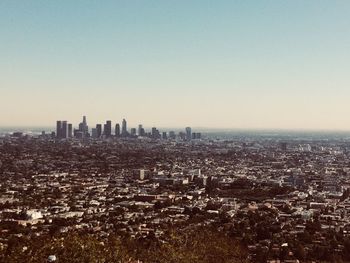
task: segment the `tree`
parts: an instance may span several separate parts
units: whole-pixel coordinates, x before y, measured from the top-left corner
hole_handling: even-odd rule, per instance
[[[19,239],[11,241],[7,250],[0,250],[0,262],[14,263],[19,262],[34,263],[45,262],[49,255],[55,255],[60,263],[78,263],[82,262],[97,263],[126,263],[133,259],[140,260],[144,263],[227,263],[246,262],[247,254],[239,242],[216,230],[203,228],[183,231],[169,230],[164,238],[164,242],[161,242],[152,234],[145,238],[136,239],[122,238],[112,235],[107,239],[100,240],[95,236],[86,234],[70,233],[66,235],[57,235],[53,237],[48,236]]]

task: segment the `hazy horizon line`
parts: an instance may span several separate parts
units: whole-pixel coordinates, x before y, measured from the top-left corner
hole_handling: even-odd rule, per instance
[[[335,129],[313,128],[255,128],[231,127],[217,127],[195,126],[175,126],[171,127],[159,126],[155,127],[158,129],[176,130],[185,129],[185,127],[191,127],[192,130],[201,130],[201,132],[234,132],[238,131],[245,132],[255,131],[264,132],[338,132],[345,133],[349,132],[350,134],[350,129]],[[0,129],[8,130],[19,129],[23,130],[24,129],[34,129],[39,130],[37,129],[50,130],[55,131],[56,127],[55,126],[41,125],[0,125]],[[156,126],[144,126],[142,127],[146,129],[150,129]],[[131,128],[137,128],[137,126],[131,125],[127,125]],[[90,128],[96,127],[93,124]]]

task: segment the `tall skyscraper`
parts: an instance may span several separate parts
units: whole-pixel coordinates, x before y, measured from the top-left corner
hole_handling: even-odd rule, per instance
[[[151,136],[153,139],[157,139],[161,138],[160,132],[159,131],[156,127],[152,127],[151,132]]]
[[[56,138],[62,138],[62,121],[57,121],[56,124]]]
[[[91,130],[91,134],[92,138],[98,138],[97,133],[97,129],[96,128],[92,128]]]
[[[96,127],[96,137],[99,138],[102,136],[102,124],[97,124]]]
[[[106,120],[106,123],[104,127],[104,135],[107,137],[111,137],[112,133],[112,123],[109,119],[107,122]]]
[[[128,134],[127,129],[127,122],[124,118],[123,120],[122,123],[122,135],[125,136]]]
[[[139,123],[138,128],[138,136],[144,136],[144,130],[141,123],[140,125]]]
[[[181,130],[178,134],[178,138],[180,138],[182,140],[186,140],[186,133],[182,131]]]
[[[60,121],[60,120],[56,122],[56,138],[60,139],[64,139],[69,138],[70,132],[69,128],[72,129],[72,127],[70,123],[69,125],[67,121]]]
[[[71,138],[73,137],[73,127],[71,123],[69,123],[68,126],[68,137]]]
[[[170,131],[169,134],[169,138],[173,140],[175,140],[176,139],[176,135],[174,131]]]
[[[131,128],[131,133],[130,131],[131,136],[136,136],[136,128]]]
[[[67,121],[63,121],[62,124],[62,138],[68,138],[68,125]]]
[[[86,119],[86,116],[83,116],[83,120],[79,125],[79,131],[82,133],[83,137],[87,137],[89,129],[88,131],[88,127]]]
[[[193,138],[192,137],[191,127],[186,127],[185,131],[186,129],[186,140],[189,141]]]
[[[83,116],[83,124],[86,128],[87,125],[86,116]]]
[[[145,136],[146,135],[145,131],[146,130],[142,127],[140,131],[140,136]]]
[[[119,137],[121,135],[120,130],[120,126],[118,122],[115,126],[115,136]]]

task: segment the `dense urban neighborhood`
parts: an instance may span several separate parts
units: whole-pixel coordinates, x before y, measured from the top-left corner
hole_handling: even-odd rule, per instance
[[[82,246],[76,246],[77,242],[94,244],[89,251],[103,251],[103,247],[109,245],[113,237],[124,257],[118,256],[116,261],[98,256],[96,260],[87,259],[76,262],[350,262],[350,139],[334,137],[259,136],[239,135],[229,138],[205,135],[187,140],[179,136],[148,136],[93,138],[58,138],[49,133],[31,137],[20,132],[0,137],[0,262],[17,262],[24,259],[28,262],[74,262],[64,260],[56,246],[64,242],[78,253],[83,254]],[[192,258],[194,251],[211,250],[215,258]],[[182,239],[194,238],[188,248],[180,251]],[[172,259],[169,252],[164,252],[166,243],[175,254]],[[41,246],[44,250],[38,252],[40,242],[52,245]],[[204,244],[200,248],[194,246],[199,242]]]

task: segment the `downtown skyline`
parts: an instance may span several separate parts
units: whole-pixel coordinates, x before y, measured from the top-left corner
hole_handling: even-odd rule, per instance
[[[174,130],[160,130],[154,126],[150,129],[143,127],[143,124],[138,124],[137,127],[129,127],[126,119],[121,120],[121,124],[117,122],[115,123],[110,120],[106,120],[105,123],[99,123],[92,127],[89,127],[86,116],[84,114],[82,121],[76,126],[68,121],[66,120],[56,120],[56,130],[51,132],[49,136],[58,139],[69,139],[73,138],[80,139],[87,139],[91,138],[98,139],[123,138],[143,138],[147,137],[153,139],[161,139],[165,140],[170,139],[172,140],[179,139],[183,141],[189,141],[199,139],[201,139],[201,132],[192,132],[192,128],[188,126],[183,130],[175,132]],[[46,136],[46,131],[42,130],[42,135]],[[20,131],[17,135],[22,134]]]
[[[194,127],[236,129],[346,130],[350,130],[348,99],[350,95],[348,73],[350,66],[350,54],[348,50],[350,39],[350,3],[346,1],[321,2],[317,1],[286,1],[282,2],[264,1],[220,1],[213,3],[209,1],[151,1],[143,2],[105,1],[101,2],[71,1],[50,2],[44,1],[2,1],[0,5],[1,79],[0,127],[17,126],[52,126],[52,120],[68,117],[72,123],[79,123],[82,112],[88,116],[91,123],[98,123],[102,119],[116,120],[125,117],[134,126],[141,120],[151,126],[180,128],[189,123]]]

